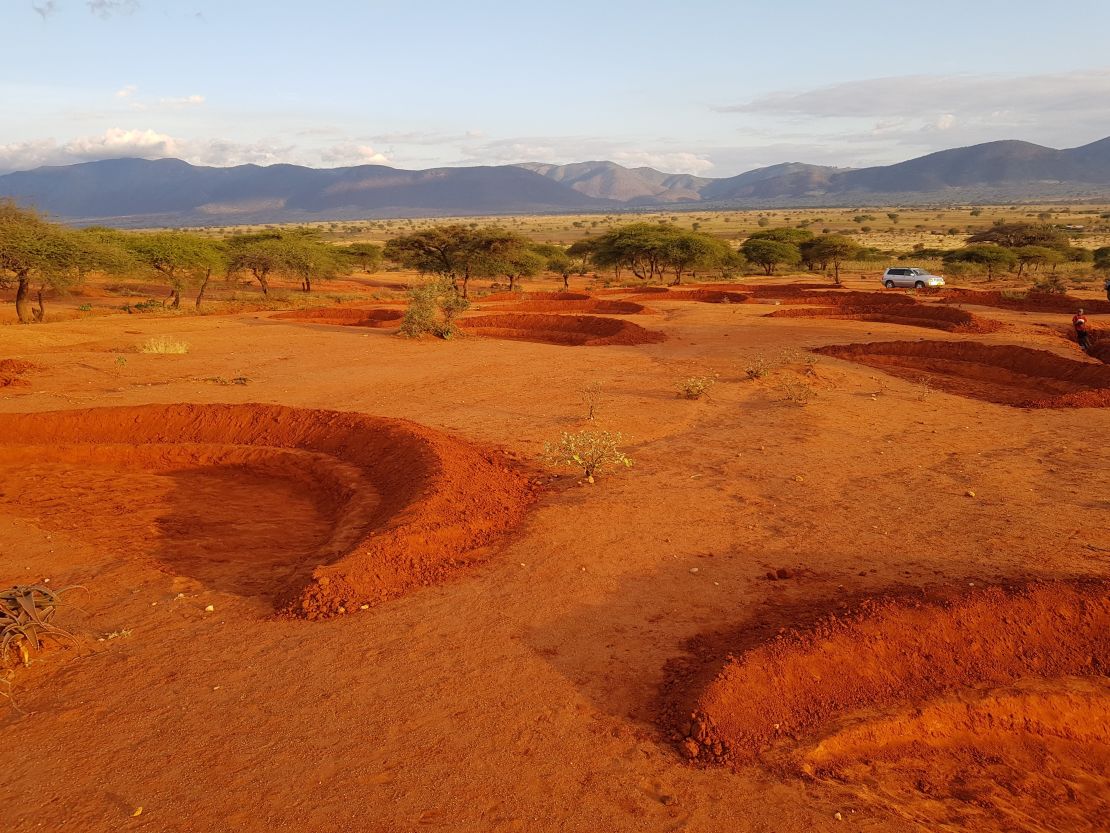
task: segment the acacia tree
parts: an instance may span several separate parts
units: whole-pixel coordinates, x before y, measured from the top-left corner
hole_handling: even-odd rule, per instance
[[[228,274],[243,271],[249,271],[259,285],[265,297],[269,294],[269,279],[272,274],[281,271],[285,262],[285,250],[280,239],[271,237],[242,240],[237,237],[228,239],[229,257]]]
[[[741,251],[748,260],[759,265],[769,277],[774,274],[777,267],[782,264],[791,265],[799,263],[801,259],[800,251],[797,245],[775,240],[756,238],[750,238],[741,245]]]
[[[480,272],[487,261],[488,249],[488,239],[485,231],[458,224],[453,224],[424,229],[389,240],[384,248],[384,256],[392,261],[425,274],[440,276],[448,280],[455,291],[464,298],[468,297],[468,286],[470,278]]]
[[[798,246],[807,241],[812,240],[815,236],[813,232],[805,228],[787,227],[779,227],[771,229],[758,230],[752,233],[748,239],[769,240],[792,244]]]
[[[81,266],[85,261],[80,243],[74,232],[47,221],[33,211],[19,208],[13,201],[0,200],[0,286],[16,284],[15,306],[19,323],[29,323],[42,320],[44,313],[42,300],[44,288],[62,289],[81,279],[82,273]],[[30,301],[30,293],[35,282],[39,287],[39,308],[35,312]]]
[[[375,244],[361,242],[363,243],[353,243],[338,250],[340,254],[352,259],[368,274],[375,272],[380,268],[383,258],[383,248]]]
[[[991,243],[1010,248],[1029,246],[1041,246],[1063,250],[1070,247],[1070,241],[1066,233],[1050,225],[1021,222],[1009,223],[999,222],[989,228],[975,233],[967,238],[967,243]]]
[[[339,270],[339,255],[334,247],[305,233],[296,233],[282,238],[279,242],[280,268],[300,279],[303,291],[308,292],[312,291],[312,281],[316,279],[327,280],[335,277]]]
[[[841,285],[840,274],[840,268],[843,261],[855,258],[861,253],[861,246],[849,237],[842,235],[835,235],[831,234],[803,242],[799,247],[801,259],[809,263],[821,263],[824,269],[831,263],[834,269],[834,279],[837,286]]]
[[[665,236],[663,248],[663,260],[665,265],[670,267],[674,275],[674,279],[671,285],[680,285],[683,274],[694,270],[727,265],[736,255],[726,242],[709,235],[675,229]]]
[[[568,250],[553,244],[535,244],[532,249],[545,260],[544,268],[561,276],[564,291],[569,289],[569,277],[575,267],[575,261],[568,252]]]
[[[996,245],[988,244],[968,245],[961,249],[946,253],[943,258],[946,263],[972,263],[986,268],[989,281],[994,279],[995,271],[1011,269],[1017,262],[1017,257],[1011,249]]]
[[[1044,265],[1052,265],[1054,273],[1057,265],[1065,259],[1063,253],[1057,250],[1043,246],[1034,246],[1024,246],[1014,250],[1018,263],[1018,276],[1022,275],[1028,266],[1032,272],[1036,272],[1038,267]]]
[[[622,268],[628,268],[637,277],[644,281],[663,277],[666,259],[666,246],[674,228],[668,225],[639,222],[613,228],[594,240],[591,255],[593,262],[600,267],[613,269],[618,278]]]
[[[137,234],[126,238],[126,244],[135,259],[161,276],[170,286],[171,308],[178,309],[180,305],[182,291],[189,286],[201,287],[201,298],[213,272],[223,264],[224,260],[220,246],[213,241],[177,230],[147,234]]]

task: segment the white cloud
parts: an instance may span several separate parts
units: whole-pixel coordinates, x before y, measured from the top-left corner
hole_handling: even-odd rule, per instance
[[[611,155],[611,160],[627,167],[647,166],[665,172],[684,173],[703,175],[714,167],[714,163],[703,155],[690,152],[657,152],[634,150],[618,150]]]
[[[220,139],[206,140],[187,140],[149,129],[134,129],[112,128],[99,135],[82,137],[59,143],[52,139],[0,145],[0,173],[29,169],[45,165],[64,165],[104,159],[134,157],[151,159],[173,157],[201,165],[226,166],[245,164],[272,164],[280,162],[301,161],[297,147],[264,141],[246,143]]]
[[[390,160],[387,156],[368,145],[351,142],[344,142],[333,145],[322,151],[319,156],[320,160],[328,165],[337,166],[377,164],[389,164]]]
[[[44,21],[50,16],[58,11],[56,0],[43,0],[43,2],[31,2],[32,9],[42,17]]]
[[[114,95],[117,98],[123,99],[131,97],[137,92],[138,88],[135,84],[129,84],[116,91]]]
[[[522,162],[543,162],[559,164],[597,160],[610,160],[629,167],[647,166],[669,173],[703,174],[715,166],[709,154],[688,151],[665,149],[671,142],[663,140],[643,144],[595,137],[518,137],[495,140],[480,144],[466,146],[461,164],[512,164]]]
[[[160,104],[169,107],[178,108],[203,105],[205,101],[205,96],[195,94],[183,97],[166,97],[158,99]]]

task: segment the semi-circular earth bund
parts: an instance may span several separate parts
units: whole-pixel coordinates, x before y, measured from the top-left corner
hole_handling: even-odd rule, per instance
[[[904,597],[872,600],[848,615],[824,619],[806,630],[789,632],[728,659],[719,675],[697,696],[688,720],[679,727],[685,753],[697,761],[738,766],[758,761],[772,770],[834,781],[935,829],[1030,830],[1097,830],[1110,808],[1110,582],[1077,580],[949,592],[929,601]]]
[[[672,290],[660,300],[694,301],[704,303],[744,303],[749,300],[749,296],[742,292],[713,289],[691,289],[687,290]]]
[[[63,530],[102,549],[147,556],[165,571],[190,577],[213,589],[269,600],[285,613],[316,619],[380,602],[442,579],[451,569],[477,558],[479,550],[518,523],[534,495],[527,475],[491,454],[415,423],[350,413],[249,404],[245,405],[156,405],[26,414],[0,414],[0,506],[8,514],[25,516],[46,527]]]
[[[287,311],[271,316],[273,319],[301,321],[314,323],[357,327],[386,328],[399,326],[404,314],[403,309],[389,309],[385,308],[365,309],[346,307],[332,307],[328,308],[315,308]]]
[[[1080,307],[1090,314],[1110,314],[1110,301],[1082,299],[1064,294],[1041,293],[1031,292],[1023,296],[1018,297],[1007,295],[1000,291],[985,291],[953,288],[941,290],[937,293],[943,302],[954,302],[1019,311],[1059,313],[1074,314]]]
[[[1073,407],[1110,407],[1110,366],[1066,358],[1047,351],[1011,345],[990,345],[967,341],[900,341],[827,346],[814,348],[814,352],[863,364],[911,381],[922,382],[951,393],[1009,406],[1054,408]]]
[[[591,299],[591,295],[586,293],[569,291],[537,291],[533,292],[515,291],[504,291],[487,294],[478,298],[478,302],[497,301],[586,301]]]
[[[498,303],[494,309],[499,312],[551,312],[594,313],[604,315],[622,315],[643,314],[650,311],[642,305],[631,301],[587,298],[585,299],[559,300],[524,300],[513,303]]]
[[[888,323],[942,330],[950,332],[983,334],[997,331],[1003,327],[1002,323],[974,315],[961,309],[936,305],[905,304],[893,306],[865,306],[793,307],[768,313],[766,317],[853,320],[880,323]]]
[[[550,314],[517,314],[507,313],[464,318],[458,321],[459,327],[468,333],[496,338],[575,346],[634,345],[663,342],[666,338],[665,334],[647,329],[633,323],[618,319],[590,316]]]

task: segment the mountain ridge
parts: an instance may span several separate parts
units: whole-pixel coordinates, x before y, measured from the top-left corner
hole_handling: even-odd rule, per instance
[[[198,166],[176,159],[111,159],[0,174],[0,197],[8,197],[70,222],[118,225],[205,225],[418,216],[451,216],[554,212],[632,211],[663,207],[774,207],[958,201],[1021,200],[1041,197],[1110,198],[1110,141],[1109,137],[1077,147],[1060,150],[1017,140],[1005,140],[940,151],[894,164],[853,169],[788,162],[721,178],[667,173],[648,167],[629,168],[604,160],[557,165],[544,163],[409,170],[380,165],[320,169],[288,164],[221,167]]]

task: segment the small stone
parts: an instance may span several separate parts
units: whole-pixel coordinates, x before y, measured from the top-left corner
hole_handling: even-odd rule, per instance
[[[693,739],[687,739],[682,745],[683,750],[689,758],[697,758],[701,750],[699,746]]]
[[[842,821],[843,820],[843,816],[840,812],[836,812],[834,815],[834,819],[838,821]]]
[[[369,605],[367,604],[362,604],[359,609],[362,610],[367,610],[369,609]]]
[[[206,606],[204,610],[209,613],[214,612],[215,609],[214,605],[210,604]]]
[[[696,574],[700,571],[698,567],[693,567],[688,571],[692,574]]]
[[[977,494],[972,490],[968,490],[965,492],[965,496],[974,498]]]

